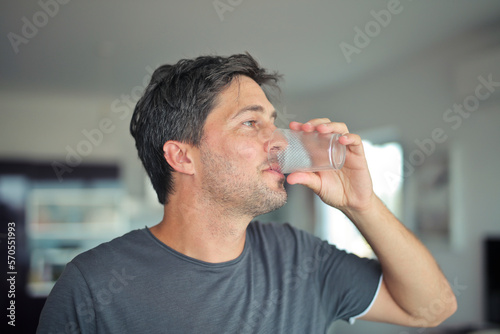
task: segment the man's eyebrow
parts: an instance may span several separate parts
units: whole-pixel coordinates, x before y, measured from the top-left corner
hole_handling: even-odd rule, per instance
[[[232,118],[233,119],[234,119],[245,113],[250,112],[258,112],[263,113],[265,112],[263,107],[259,105],[248,105],[250,106],[246,106],[238,111]],[[277,112],[274,110],[271,115],[272,120],[277,118]]]

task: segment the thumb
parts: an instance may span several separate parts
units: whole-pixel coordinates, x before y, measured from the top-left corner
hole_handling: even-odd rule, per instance
[[[314,173],[299,172],[295,172],[288,175],[287,180],[288,183],[292,185],[296,184],[300,184],[308,187],[314,191],[316,193],[320,192],[321,186],[321,180],[319,176]]]

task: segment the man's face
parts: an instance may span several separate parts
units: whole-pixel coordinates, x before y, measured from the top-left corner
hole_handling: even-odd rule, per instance
[[[286,203],[287,196],[284,186],[284,176],[278,172],[272,170],[267,160],[268,142],[272,133],[276,128],[274,124],[276,113],[273,107],[258,84],[247,76],[241,76],[234,79],[232,83],[218,96],[215,107],[207,118],[204,128],[204,134],[200,145],[201,177],[201,186],[206,195],[216,203],[239,214],[253,217],[277,209]]]

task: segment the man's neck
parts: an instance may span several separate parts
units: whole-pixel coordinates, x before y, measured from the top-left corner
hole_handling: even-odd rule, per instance
[[[230,214],[219,205],[197,200],[191,196],[184,196],[177,193],[169,197],[169,201],[164,207],[164,219],[157,225],[149,229],[157,238],[168,246],[185,255],[206,262],[215,263],[226,262],[236,258],[243,252],[246,236],[246,229],[252,217],[240,217]]]

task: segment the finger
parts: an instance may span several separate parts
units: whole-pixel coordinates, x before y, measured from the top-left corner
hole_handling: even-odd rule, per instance
[[[330,123],[325,123],[321,124],[316,127],[316,130],[321,133],[329,133],[331,132],[338,133],[342,134],[349,133],[349,131],[345,123],[339,122],[328,122]]]
[[[292,121],[289,126],[291,130],[300,131],[303,124],[303,123],[298,122],[294,121]]]
[[[358,146],[362,145],[362,140],[360,136],[356,134],[348,133],[343,133],[343,135],[339,138],[339,142],[344,145],[354,146]]]
[[[290,129],[297,131],[311,132],[315,131],[318,125],[326,123],[331,122],[328,118],[316,118],[318,119],[314,119],[307,121],[309,122],[303,123],[295,122],[295,121],[290,123]]]
[[[355,134],[354,134],[347,133],[342,135],[339,139],[339,143],[346,146],[347,149],[353,153],[360,155],[364,155],[364,151],[362,143],[362,140],[360,136]]]
[[[294,121],[290,122],[290,129],[298,131],[303,131],[308,132],[317,131],[321,133],[329,133],[331,132],[344,134],[345,133],[350,133],[345,123],[339,122],[332,122],[327,118],[318,118],[310,120],[306,123],[302,123]]]
[[[291,130],[298,131],[311,132],[315,130],[315,126],[312,124],[308,122],[307,123],[303,123],[292,121],[289,126]]]
[[[321,185],[321,181],[318,175],[317,175],[313,173],[299,172],[294,172],[296,173],[292,173],[287,176],[287,182],[292,185],[296,184],[300,184],[308,187],[314,191],[316,193],[318,193],[320,189]]]
[[[317,118],[309,120],[306,124],[308,123],[314,126],[318,126],[318,125],[326,123],[330,123],[331,121],[330,119],[326,118]]]
[[[315,118],[317,119],[312,119],[310,120],[302,126],[302,130],[308,132],[316,131],[316,129],[319,125],[331,123],[331,120],[327,118]]]

